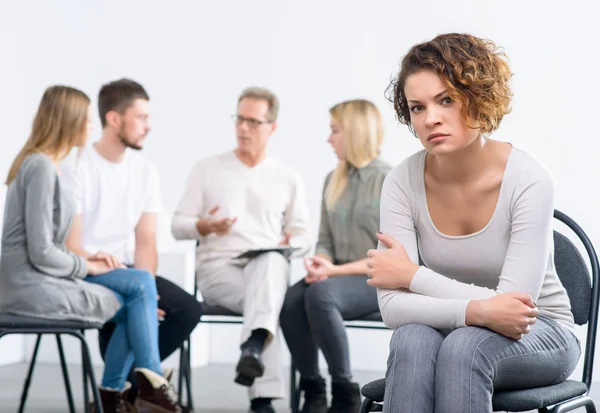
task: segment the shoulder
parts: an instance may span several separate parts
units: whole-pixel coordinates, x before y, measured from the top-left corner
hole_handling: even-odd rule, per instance
[[[551,173],[538,159],[527,153],[514,147],[509,158],[509,167],[507,167],[505,173],[507,176],[505,181],[514,187],[516,194],[521,193],[534,186],[541,189],[552,192],[554,187],[554,181]]]
[[[392,170],[392,166],[390,164],[383,160],[379,158],[373,160],[371,164],[377,176],[378,175],[387,176],[388,173]]]
[[[19,169],[19,174],[23,174],[25,176],[30,176],[36,174],[47,174],[51,176],[55,176],[57,174],[56,169],[53,163],[47,155],[42,153],[35,153],[29,155],[25,157]]]
[[[424,162],[426,154],[426,150],[421,150],[410,156],[393,168],[391,170],[387,175],[385,182],[385,188],[389,190],[397,187],[408,192],[416,192],[418,189],[419,182],[421,182],[423,175]]]

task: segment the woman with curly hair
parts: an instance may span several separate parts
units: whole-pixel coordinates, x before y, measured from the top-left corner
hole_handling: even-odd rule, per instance
[[[552,226],[554,186],[548,171],[535,159],[508,143],[489,139],[490,133],[497,129],[504,115],[510,112],[511,91],[508,84],[511,74],[503,53],[490,41],[464,34],[445,34],[411,48],[402,61],[402,67],[390,90],[399,122],[407,125],[425,147],[391,171],[387,177],[382,190],[379,248],[368,252],[369,284],[378,288],[379,304],[385,324],[395,330],[390,345],[385,394],[384,412],[430,413],[434,412],[491,412],[493,391],[545,386],[564,381],[576,367],[580,354],[580,346],[575,334],[569,299],[554,268]]]

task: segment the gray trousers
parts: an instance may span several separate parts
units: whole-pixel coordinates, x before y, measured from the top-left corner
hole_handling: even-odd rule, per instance
[[[439,331],[428,326],[417,324],[406,325],[396,329],[391,339],[386,381],[384,413],[492,413],[492,391],[522,389],[554,384],[566,380],[577,365],[581,351],[579,342],[572,332],[550,319],[540,316],[523,339],[516,341],[485,328],[467,327],[457,329],[446,336]]]
[[[255,329],[265,329],[271,333],[272,338],[265,346],[261,356],[265,369],[263,376],[256,379],[253,386],[249,388],[249,398],[282,398],[285,394],[284,387],[282,350],[283,344],[279,336],[279,316],[281,308],[289,282],[289,263],[281,254],[274,252],[260,255],[245,265],[237,265],[229,264],[209,274],[204,275],[198,279],[199,287],[204,300],[210,305],[219,305],[244,315],[243,324],[240,343],[244,343]]]
[[[329,371],[333,381],[351,380],[352,376],[350,365],[348,341],[343,320],[354,319],[378,311],[376,289],[366,285],[366,275],[349,275],[331,278],[312,284],[305,284],[303,279],[288,290],[282,309],[280,320],[282,330],[292,356],[302,377],[307,378],[319,378],[318,348],[321,349],[329,367]]]

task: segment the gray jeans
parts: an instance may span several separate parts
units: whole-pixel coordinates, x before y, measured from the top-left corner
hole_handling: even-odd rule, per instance
[[[428,326],[417,324],[406,325],[396,329],[391,339],[386,381],[384,413],[485,413],[492,412],[492,391],[520,389],[550,385],[564,381],[576,367],[580,354],[580,345],[575,335],[551,319],[539,316],[531,331],[517,342],[485,328],[467,327],[456,329],[446,336],[441,332]]]
[[[343,381],[352,379],[350,366],[348,341],[343,320],[354,319],[378,311],[376,289],[366,284],[367,277],[363,275],[349,275],[347,276],[335,277],[308,285],[302,280],[288,290],[282,309],[280,320],[281,327],[292,356],[302,377],[308,379],[319,377],[318,348],[321,348],[329,367],[329,371],[333,381]]]

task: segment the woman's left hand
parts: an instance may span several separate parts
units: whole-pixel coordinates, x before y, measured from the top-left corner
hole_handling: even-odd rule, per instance
[[[367,266],[369,270],[367,274],[370,279],[366,281],[368,285],[378,288],[389,289],[397,289],[401,288],[408,289],[413,278],[419,266],[411,261],[404,247],[396,240],[391,236],[377,232],[377,238],[389,249],[385,250],[379,250],[373,249],[368,251],[368,257]]]

